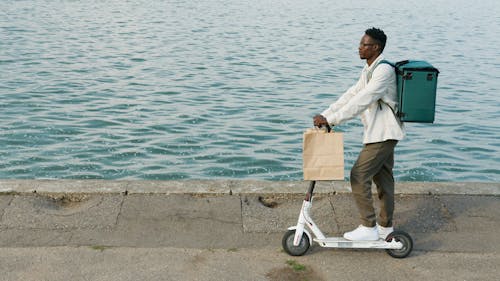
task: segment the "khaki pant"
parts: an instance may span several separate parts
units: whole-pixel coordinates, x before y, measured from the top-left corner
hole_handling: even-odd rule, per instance
[[[397,143],[396,139],[382,142],[369,144],[364,145],[351,171],[350,179],[353,196],[360,213],[362,224],[368,227],[374,227],[378,219],[379,225],[386,227],[392,226],[393,213],[394,209],[394,180],[392,171],[394,163],[394,149]],[[377,220],[376,218],[371,191],[372,181],[376,184],[378,196],[380,203],[380,212]]]

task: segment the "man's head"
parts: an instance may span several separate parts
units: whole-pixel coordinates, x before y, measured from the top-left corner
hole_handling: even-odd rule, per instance
[[[370,28],[365,31],[365,35],[361,39],[359,47],[359,54],[361,59],[366,59],[370,63],[382,53],[386,45],[387,37],[383,31],[379,29],[375,28]]]

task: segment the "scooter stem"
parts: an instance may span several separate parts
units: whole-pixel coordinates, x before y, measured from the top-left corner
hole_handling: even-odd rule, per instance
[[[310,202],[313,196],[314,189],[315,187],[316,181],[311,181],[309,187],[308,192],[306,194],[305,201],[306,201]]]

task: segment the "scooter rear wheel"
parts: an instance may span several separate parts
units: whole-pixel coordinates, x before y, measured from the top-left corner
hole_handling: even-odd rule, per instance
[[[403,231],[394,231],[388,235],[385,241],[390,242],[394,239],[395,241],[400,242],[404,245],[401,249],[387,249],[386,252],[391,256],[395,258],[404,258],[408,256],[411,252],[413,247],[413,241],[410,235]]]
[[[296,256],[300,256],[305,254],[308,250],[310,246],[310,242],[308,236],[304,233],[303,232],[302,237],[298,246],[294,246],[293,244],[295,235],[295,230],[288,230],[284,235],[282,239],[282,244],[283,248],[289,255]]]

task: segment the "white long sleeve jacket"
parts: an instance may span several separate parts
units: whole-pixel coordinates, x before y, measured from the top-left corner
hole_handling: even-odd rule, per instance
[[[338,125],[348,120],[360,115],[364,128],[363,144],[380,142],[388,140],[402,140],[405,135],[405,129],[403,124],[398,120],[389,106],[396,108],[397,101],[396,78],[393,67],[385,63],[378,65],[384,58],[381,54],[369,67],[367,63],[362,71],[361,76],[357,83],[346,91],[340,98],[321,113],[327,120],[331,124]]]

